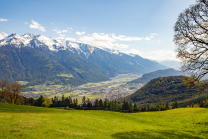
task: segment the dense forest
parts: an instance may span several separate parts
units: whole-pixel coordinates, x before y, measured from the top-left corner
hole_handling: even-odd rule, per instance
[[[155,106],[157,105],[166,103],[168,101],[169,103],[173,103],[175,99],[181,104],[186,104],[191,101],[192,102],[197,101],[207,96],[206,92],[198,93],[196,87],[193,87],[188,89],[187,86],[184,85],[183,80],[183,76],[171,76],[169,77],[162,77],[154,79],[150,81],[144,86],[140,89],[138,90],[134,93],[130,95],[123,98],[118,99],[119,102],[123,102],[125,100],[129,102],[131,101],[139,106],[145,106],[150,105]]]

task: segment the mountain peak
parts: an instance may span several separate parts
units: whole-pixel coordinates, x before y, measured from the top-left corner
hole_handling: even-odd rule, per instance
[[[21,36],[30,36],[31,37],[36,35],[33,34],[28,32],[23,35]]]
[[[31,33],[24,33],[26,34],[22,35],[23,38],[28,39],[32,39],[35,35]]]
[[[14,33],[12,33],[12,34],[7,37],[7,38],[16,37],[20,37],[18,34]]]

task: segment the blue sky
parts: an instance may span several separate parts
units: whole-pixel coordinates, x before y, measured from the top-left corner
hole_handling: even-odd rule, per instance
[[[139,54],[143,57],[159,61],[170,60],[176,60],[174,51],[175,47],[172,40],[174,35],[173,26],[177,19],[178,15],[192,4],[195,4],[195,0],[0,0],[0,39],[2,39],[8,35],[15,33],[22,35],[28,32],[32,33],[36,35],[41,34],[45,36],[55,38],[62,37],[72,41],[76,41],[98,46],[119,50],[122,52]]]

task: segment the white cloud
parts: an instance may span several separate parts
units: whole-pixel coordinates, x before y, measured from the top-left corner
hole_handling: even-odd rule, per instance
[[[70,32],[69,33],[71,32],[67,30],[60,30],[54,29],[52,30],[59,34],[62,33]]]
[[[157,50],[159,51],[153,51],[143,54],[142,53],[142,57],[158,61],[167,61],[172,60],[170,61],[174,60],[172,61],[178,61],[180,60],[176,59],[176,53],[173,51]]]
[[[25,24],[28,24],[26,21]]]
[[[31,25],[30,23],[30,28],[38,29],[44,32],[47,31],[44,29],[46,28],[40,25],[42,24],[39,24],[39,23],[32,20],[31,19],[32,23]]]
[[[69,30],[62,30],[62,32],[67,32]]]
[[[155,36],[150,36],[150,38],[153,38]]]
[[[131,54],[133,54],[140,55],[140,56],[144,53],[136,49],[132,49],[124,53]]]
[[[152,32],[151,36],[157,35],[159,34],[153,33]]]
[[[7,19],[4,19],[0,18],[0,21],[5,22],[3,21],[7,21]]]
[[[73,30],[73,28],[69,28],[69,26],[67,29]]]
[[[125,41],[139,41],[143,39],[144,38],[134,37],[130,37],[132,36],[128,37],[127,37],[123,35],[115,36],[115,34],[112,34],[112,38],[116,40]]]
[[[75,42],[77,40],[74,38],[70,38],[68,37],[64,39]]]
[[[51,23],[52,25],[54,24],[52,23]]]
[[[60,30],[55,31],[59,34],[63,32]]]
[[[148,37],[146,37],[145,40],[150,40],[150,38]]]
[[[176,53],[173,51],[167,50],[169,51],[162,50],[154,51],[146,52],[142,52],[136,49],[132,49],[123,53],[131,54],[129,53],[134,54],[141,56],[141,57],[157,61],[159,62],[164,61],[178,61],[180,60],[176,58]]]
[[[76,34],[79,35],[84,35],[85,33],[86,32],[81,32],[77,31]]]
[[[63,32],[60,30],[54,29],[52,30],[59,34]]]
[[[4,37],[0,32],[0,40],[4,39]]]
[[[126,48],[129,46],[125,44],[121,44],[115,43],[116,41],[115,36],[114,34],[114,39],[111,34],[109,35],[110,34],[98,33],[93,33],[92,35],[84,36],[79,39],[81,42],[92,45],[97,46],[99,46],[107,48]]]
[[[6,36],[7,38],[8,34],[4,32],[1,32],[5,38]]]
[[[129,36],[121,35],[116,36],[115,34],[96,33],[92,33],[94,34],[89,34],[86,36],[81,36],[79,40],[81,42],[92,45],[97,46],[99,46],[112,49],[119,48],[126,48],[130,47],[126,44],[120,44],[116,42],[119,41],[140,41],[144,39],[140,37],[133,37]],[[81,32],[76,32],[77,35],[81,35]]]
[[[66,35],[60,34],[59,35],[59,36],[64,37]]]
[[[1,32],[0,35],[0,40],[1,40],[8,36],[8,34],[4,32]]]

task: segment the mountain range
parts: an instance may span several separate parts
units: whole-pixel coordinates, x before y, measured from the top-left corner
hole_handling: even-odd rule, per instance
[[[180,71],[170,68],[169,69],[159,70],[152,72],[147,73],[142,75],[142,77],[131,81],[128,83],[141,83],[145,84],[151,80],[155,78],[161,77],[176,76],[182,75],[184,74]]]
[[[165,69],[166,67],[154,61],[149,60],[143,58],[138,55],[134,55],[122,53],[117,50],[113,50],[109,49],[71,41],[61,38],[54,38],[46,37],[42,35],[34,35],[30,33],[27,33],[21,36],[14,33],[2,40],[0,40],[0,63],[1,61],[0,70],[0,79],[6,78],[10,81],[26,81],[31,82],[27,85],[42,84],[40,83],[61,84],[70,84],[74,86],[89,82],[96,82],[105,80],[118,74],[131,73],[143,74],[149,72],[161,69]]]

